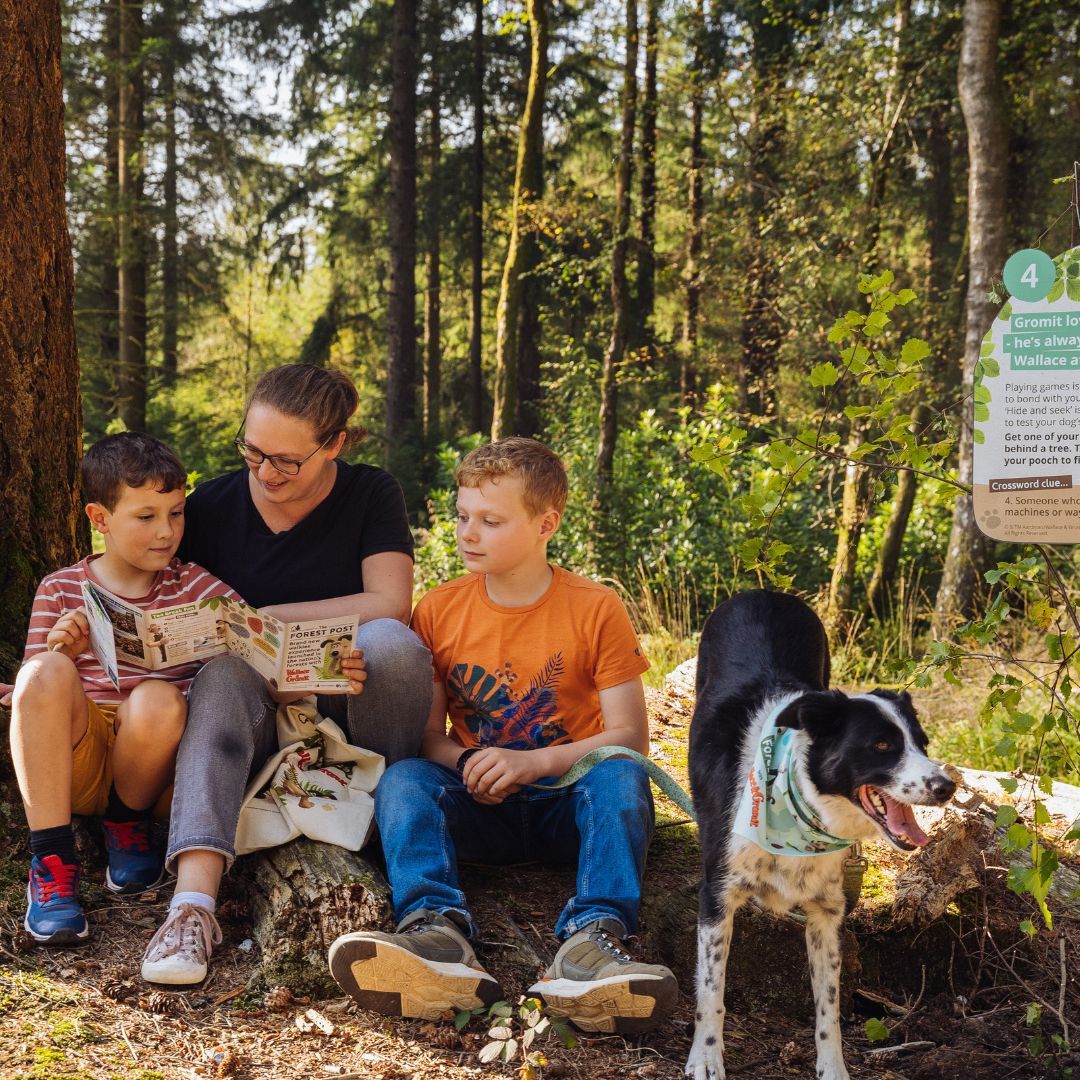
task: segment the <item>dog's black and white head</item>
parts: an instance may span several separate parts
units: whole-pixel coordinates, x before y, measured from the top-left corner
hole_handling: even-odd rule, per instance
[[[912,805],[942,805],[950,799],[956,786],[940,766],[926,757],[927,740],[908,693],[879,690],[850,697],[839,691],[817,691],[803,694],[788,705],[777,719],[777,726],[795,727],[806,734],[800,765],[809,783],[802,792],[820,810],[830,832],[846,839],[885,839],[900,850],[910,851],[929,842],[911,810]]]

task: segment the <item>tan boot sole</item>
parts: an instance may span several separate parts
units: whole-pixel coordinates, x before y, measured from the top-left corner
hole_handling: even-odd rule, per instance
[[[668,1017],[677,1002],[678,990],[674,978],[636,974],[586,982],[567,979],[542,979],[529,989],[528,994],[540,997],[549,1013],[566,1018],[581,1030],[634,1035],[650,1031]]]
[[[427,960],[399,945],[362,934],[340,936],[331,947],[328,958],[330,971],[339,986],[363,1007],[386,1015],[414,1017],[430,1020],[449,1018],[461,1011],[486,1007],[503,998],[499,984],[485,971],[459,963],[446,963]]]

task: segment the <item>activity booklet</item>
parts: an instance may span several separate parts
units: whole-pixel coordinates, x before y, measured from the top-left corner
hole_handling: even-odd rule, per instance
[[[348,682],[342,672],[341,659],[351,651],[357,630],[356,616],[325,620],[285,623],[260,610],[223,596],[209,597],[197,602],[149,610],[139,609],[89,579],[81,584],[90,628],[91,649],[114,684],[118,686],[117,660],[152,671],[207,658],[228,651],[242,658],[279,690],[306,692],[347,688]]]

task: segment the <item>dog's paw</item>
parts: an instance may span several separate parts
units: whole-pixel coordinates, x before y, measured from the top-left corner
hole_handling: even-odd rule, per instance
[[[726,1074],[723,1062],[723,1054],[722,1047],[717,1043],[710,1045],[706,1044],[704,1039],[695,1039],[684,1070],[687,1077],[691,1080],[725,1080]]]
[[[816,1080],[850,1080],[848,1071],[842,1059],[831,1059],[823,1060],[819,1057],[816,1069]]]

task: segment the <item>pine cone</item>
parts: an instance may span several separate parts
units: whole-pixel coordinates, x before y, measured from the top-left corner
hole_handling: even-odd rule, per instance
[[[100,986],[100,992],[105,996],[116,1001],[126,1001],[133,996],[134,989],[130,980],[108,980]]]
[[[458,1050],[461,1046],[461,1040],[458,1033],[452,1026],[440,1024],[426,1023],[420,1027],[419,1034],[427,1044],[440,1049],[449,1050]]]
[[[271,1011],[286,1011],[292,1006],[294,999],[290,990],[283,986],[274,986],[267,991],[264,997],[264,1006]]]
[[[182,1011],[182,1002],[179,996],[155,990],[150,992],[146,996],[139,999],[139,1007],[152,1012],[163,1015],[176,1015]]]
[[[241,1062],[239,1056],[231,1050],[224,1052],[217,1064],[215,1076],[218,1078],[226,1078],[236,1075],[239,1070]]]

